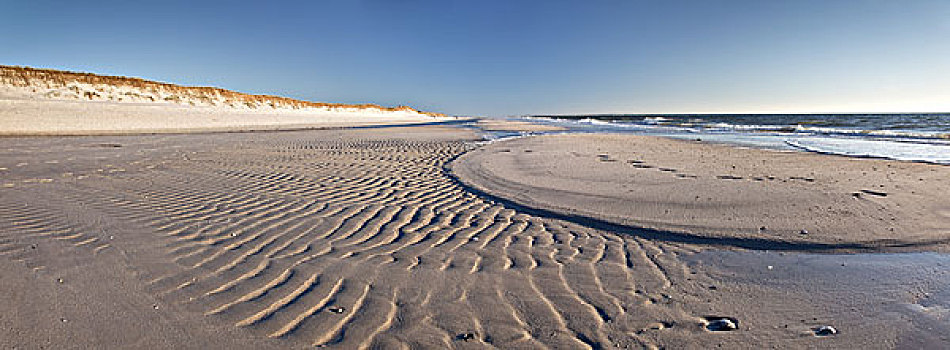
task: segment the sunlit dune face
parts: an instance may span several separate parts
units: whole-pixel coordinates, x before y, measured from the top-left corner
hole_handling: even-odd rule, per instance
[[[285,108],[364,109],[376,109],[384,111],[401,111],[422,113],[437,116],[445,116],[441,114],[421,112],[407,106],[385,107],[374,104],[347,104],[304,101],[280,96],[247,94],[215,87],[187,86],[151,81],[139,78],[119,76],[107,76],[88,73],[0,65],[0,85],[7,85],[16,87],[49,88],[67,88],[79,85],[106,86],[130,89],[124,94],[155,102],[166,102],[177,103],[196,102],[209,105],[222,105],[236,107],[244,106],[252,108],[261,107]],[[80,94],[77,89],[77,95],[83,99],[94,100],[101,97],[96,91],[84,91]],[[132,91],[144,92],[143,95]]]

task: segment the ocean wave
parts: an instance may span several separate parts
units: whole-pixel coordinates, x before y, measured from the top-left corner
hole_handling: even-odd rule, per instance
[[[624,127],[631,127],[635,125],[642,127],[652,127],[661,126],[683,128],[688,128],[711,131],[725,131],[763,133],[774,133],[816,134],[827,135],[854,136],[869,136],[893,138],[938,139],[950,139],[950,133],[935,131],[885,129],[887,130],[871,130],[799,125],[737,124],[718,122],[694,123],[686,121],[665,121],[648,124],[644,124],[624,122],[610,122],[593,119],[584,119],[586,123]]]
[[[875,140],[848,138],[814,137],[816,138],[804,138],[792,140],[786,140],[787,144],[793,147],[812,152],[857,157],[880,158],[899,160],[924,162],[940,164],[950,164],[950,143],[944,144],[905,142],[889,140]]]
[[[642,120],[643,123],[650,124],[662,124],[671,122],[673,120],[668,118],[660,116],[656,116],[658,117],[647,117]]]
[[[950,165],[950,132],[941,127],[925,126],[924,130],[880,128],[869,130],[852,126],[837,127],[832,125],[844,125],[833,121],[826,123],[797,121],[793,124],[737,123],[719,120],[696,123],[696,118],[683,118],[656,116],[649,117],[612,119],[604,117],[570,118],[533,117],[532,120],[564,126],[573,131],[637,133],[669,135],[694,135],[698,134],[715,135],[720,139],[746,144],[752,144],[764,147],[793,148],[808,151],[858,157],[871,157],[926,162]],[[914,126],[912,122],[901,126]]]
[[[602,117],[591,117],[578,119],[550,117],[530,117],[526,119],[570,126],[575,125],[586,127],[593,127],[601,131],[615,130],[620,131],[669,132],[684,132],[691,133],[711,132],[762,133],[783,135],[787,134],[810,135],[849,136],[880,139],[909,140],[917,140],[924,142],[950,140],[950,132],[941,129],[933,130],[917,130],[906,128],[887,128],[871,129],[852,127],[834,127],[843,124],[832,121],[825,123],[818,121],[804,121],[794,124],[773,124],[733,123],[721,121],[710,121],[694,118],[675,118],[660,116],[652,116],[639,119],[632,118],[615,120]],[[912,122],[900,125],[910,127]]]
[[[760,131],[775,132],[793,132],[797,129],[792,125],[768,125],[746,124],[713,123],[706,125],[702,127],[713,129],[721,129],[741,131],[760,132]]]
[[[796,126],[795,132],[802,133],[837,135],[868,136],[878,136],[898,138],[914,138],[937,139],[950,139],[950,133],[925,131],[897,130],[862,130],[824,127],[804,126]]]
[[[614,123],[609,121],[597,119],[589,118],[584,118],[586,119],[582,119],[575,121],[578,123],[588,124],[599,125],[620,126],[625,126],[621,123]]]

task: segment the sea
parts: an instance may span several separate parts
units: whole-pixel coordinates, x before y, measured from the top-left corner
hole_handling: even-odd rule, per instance
[[[564,127],[569,132],[602,132],[643,134],[730,144],[750,147],[805,151],[856,157],[882,158],[950,165],[950,113],[926,113],[922,114],[654,114],[544,115],[515,117],[511,119]]]

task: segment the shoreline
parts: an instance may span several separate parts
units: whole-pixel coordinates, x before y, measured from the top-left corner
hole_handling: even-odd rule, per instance
[[[946,125],[937,125],[935,120],[925,121],[921,130],[891,130],[885,123],[905,115],[879,115],[882,120],[857,122],[839,121],[843,125],[851,125],[844,129],[824,128],[813,125],[821,115],[806,114],[797,116],[801,119],[781,118],[781,115],[765,115],[766,120],[758,121],[750,120],[757,115],[730,115],[740,119],[718,119],[714,116],[683,121],[682,116],[669,118],[657,117],[640,120],[558,119],[542,119],[522,118],[515,121],[532,121],[549,126],[562,126],[576,132],[615,133],[671,137],[677,139],[692,140],[698,138],[707,141],[755,148],[801,150],[818,153],[864,158],[888,159],[950,165],[950,134],[940,134],[939,130],[946,130]],[[948,118],[950,114],[934,114],[935,118]]]

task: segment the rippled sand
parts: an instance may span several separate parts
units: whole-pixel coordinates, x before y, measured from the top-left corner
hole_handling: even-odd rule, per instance
[[[818,300],[800,290],[719,283],[712,271],[683,260],[705,246],[656,240],[593,228],[557,218],[540,216],[471,192],[451,177],[445,165],[476,146],[476,134],[456,128],[430,126],[264,133],[0,139],[3,151],[0,214],[0,309],[0,341],[0,347],[122,347],[299,348],[324,345],[339,348],[646,348],[859,346],[893,340],[899,329],[853,327],[835,337],[816,338],[810,329],[820,320],[834,319],[831,301]],[[739,330],[712,333],[704,328],[707,316],[738,318]]]

